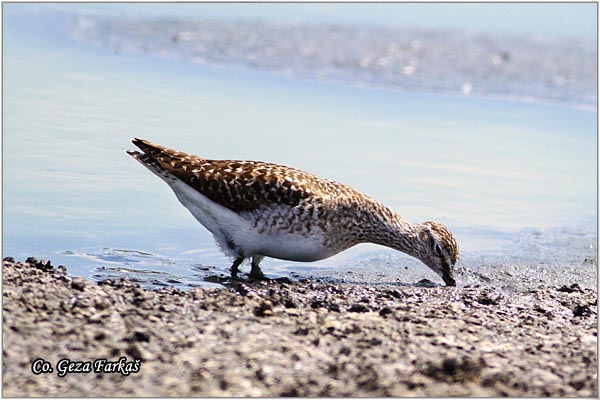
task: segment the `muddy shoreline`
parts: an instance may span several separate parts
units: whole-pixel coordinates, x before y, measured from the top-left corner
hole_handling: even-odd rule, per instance
[[[531,289],[509,295],[490,286],[472,285],[457,288],[313,283],[309,281],[233,282],[224,289],[201,288],[184,291],[170,287],[151,291],[125,279],[110,279],[97,283],[67,275],[66,269],[32,259],[18,263],[9,258],[3,261],[3,396],[264,396],[568,396],[597,397],[597,291],[577,284]]]

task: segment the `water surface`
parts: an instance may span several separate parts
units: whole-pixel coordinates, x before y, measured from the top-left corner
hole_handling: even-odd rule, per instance
[[[219,253],[208,232],[181,206],[165,184],[124,153],[134,136],[211,158],[255,159],[291,165],[353,186],[392,207],[411,222],[434,220],[443,222],[455,232],[463,254],[461,266],[470,270],[501,265],[556,268],[596,262],[597,142],[594,78],[588,76],[595,66],[584,37],[559,37],[541,50],[552,52],[554,64],[542,73],[567,72],[576,79],[557,88],[557,79],[528,80],[527,62],[517,70],[509,101],[497,91],[493,75],[485,74],[488,56],[447,66],[452,72],[440,77],[424,74],[421,85],[407,86],[390,84],[402,59],[373,83],[363,70],[350,71],[347,64],[329,64],[320,53],[309,59],[269,56],[267,48],[256,48],[261,65],[248,65],[248,54],[231,42],[223,48],[229,59],[192,63],[189,54],[198,42],[171,48],[159,38],[165,20],[150,18],[143,33],[139,21],[60,11],[47,12],[5,4],[4,30],[3,211],[3,253],[21,259],[31,255],[67,265],[71,274],[100,279],[111,276],[127,276],[150,286],[171,285],[186,287],[211,284],[204,281],[205,276],[226,273],[229,261]],[[262,268],[269,276],[316,277],[334,280],[409,283],[425,278],[439,280],[419,262],[397,252],[373,245],[361,245],[330,259],[308,264],[266,259]],[[299,48],[307,37],[288,38],[289,29],[258,21],[256,30]],[[405,44],[420,36],[423,43],[433,43],[436,31],[385,30],[392,36],[401,32]],[[227,37],[236,33],[234,22],[221,18],[202,28]],[[168,36],[198,30],[198,19],[177,17]],[[311,23],[299,29],[313,38],[332,25]],[[94,34],[81,29],[81,20],[109,24]],[[439,51],[469,51],[450,38]],[[503,57],[494,46],[474,41],[476,49]],[[470,68],[477,72],[478,84],[463,90]],[[336,33],[343,36],[364,32],[348,23]],[[379,32],[376,28],[366,28],[364,47]],[[285,75],[272,64],[286,62],[293,73]],[[408,50],[408,56],[417,57],[420,64],[434,61]],[[531,36],[515,54],[535,44]],[[491,35],[500,44],[515,38]],[[131,51],[115,51],[116,44],[129,45]],[[159,54],[163,48],[173,49],[174,57]],[[111,28],[116,42],[101,42],[111,37],[106,30]],[[364,50],[359,44],[354,48],[358,60]],[[285,35],[273,35],[273,29],[284,29]],[[330,76],[318,73],[329,68]],[[356,42],[342,41],[344,47]]]

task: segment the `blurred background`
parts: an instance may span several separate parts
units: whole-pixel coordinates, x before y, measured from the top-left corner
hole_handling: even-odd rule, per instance
[[[299,4],[137,3],[27,4],[3,3],[3,254],[20,260],[32,255],[66,265],[70,273],[92,279],[126,276],[148,286],[207,286],[206,276],[226,274],[230,261],[220,254],[210,235],[179,203],[166,185],[124,153],[134,136],[209,158],[254,159],[289,165],[351,185],[391,207],[412,223],[432,219],[448,225],[460,242],[464,270],[481,271],[501,265],[556,268],[597,262],[597,5],[592,3],[418,4]],[[424,278],[438,280],[425,266],[405,255],[375,245],[362,245],[317,264],[266,259],[263,269],[268,276],[308,277],[349,282],[394,282],[406,285]]]

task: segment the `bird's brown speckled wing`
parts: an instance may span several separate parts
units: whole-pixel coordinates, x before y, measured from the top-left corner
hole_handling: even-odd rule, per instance
[[[132,143],[145,153],[128,152],[142,163],[156,165],[172,174],[213,201],[236,212],[253,211],[269,204],[296,206],[306,199],[313,198],[315,194],[320,198],[326,198],[338,195],[350,189],[344,185],[317,177],[306,172],[292,168],[258,161],[212,160],[167,148],[142,139],[133,139]]]

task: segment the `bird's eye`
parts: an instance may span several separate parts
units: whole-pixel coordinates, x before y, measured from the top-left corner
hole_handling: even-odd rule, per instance
[[[434,247],[435,253],[439,256],[443,255],[442,254],[442,250],[441,247],[437,242]]]

